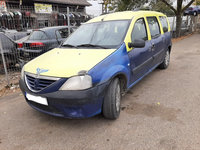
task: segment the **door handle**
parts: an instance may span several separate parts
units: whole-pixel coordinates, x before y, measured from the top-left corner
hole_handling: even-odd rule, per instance
[[[154,51],[155,49],[155,44],[153,42],[152,45],[151,50]]]

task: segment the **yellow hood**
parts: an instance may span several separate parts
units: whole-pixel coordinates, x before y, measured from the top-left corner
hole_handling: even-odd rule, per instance
[[[39,75],[57,77],[70,77],[78,74],[78,72],[84,70],[88,71],[97,64],[116,50],[112,49],[68,49],[56,48],[34,59],[25,65],[24,69],[25,71],[30,73],[37,74],[37,68],[48,70],[47,72],[44,72]]]

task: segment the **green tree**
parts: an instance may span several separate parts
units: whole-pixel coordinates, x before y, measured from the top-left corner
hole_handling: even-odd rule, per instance
[[[159,1],[155,2],[157,1],[152,1],[150,2],[151,10],[161,12],[168,16],[174,16],[175,15],[174,11],[169,8],[166,4],[161,1]],[[169,0],[168,1],[168,3],[172,5],[172,2],[171,4]]]

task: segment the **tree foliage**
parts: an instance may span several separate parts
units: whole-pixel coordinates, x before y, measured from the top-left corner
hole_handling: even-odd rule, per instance
[[[150,2],[151,10],[161,12],[168,16],[174,16],[175,15],[174,11],[169,8],[166,4],[161,1],[159,1],[155,2],[157,1],[152,1]],[[172,3],[168,0],[169,4],[173,5],[172,4]]]
[[[146,0],[113,0],[112,3],[112,5],[108,8],[111,10],[117,11],[121,11],[134,10],[134,9],[139,7],[143,5],[144,3],[145,5]]]

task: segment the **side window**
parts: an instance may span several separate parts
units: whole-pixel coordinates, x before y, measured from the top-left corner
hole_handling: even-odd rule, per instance
[[[68,28],[64,28],[66,29],[61,29],[56,31],[56,35],[58,39],[65,38],[69,37],[68,36]]]
[[[162,16],[159,17],[163,30],[164,34],[166,32],[168,32],[168,23],[166,17]]]
[[[158,38],[156,37],[160,36],[161,32],[160,33],[160,28],[156,17],[147,17],[147,19],[149,26],[152,39],[153,38]]]
[[[44,33],[46,32],[40,31],[33,31],[30,36],[29,39],[30,40],[47,40],[48,38],[46,34]]]
[[[137,39],[142,39],[146,41],[148,39],[147,36],[146,26],[143,18],[142,18],[138,20],[137,20],[134,26],[131,37],[132,41],[136,40]]]

